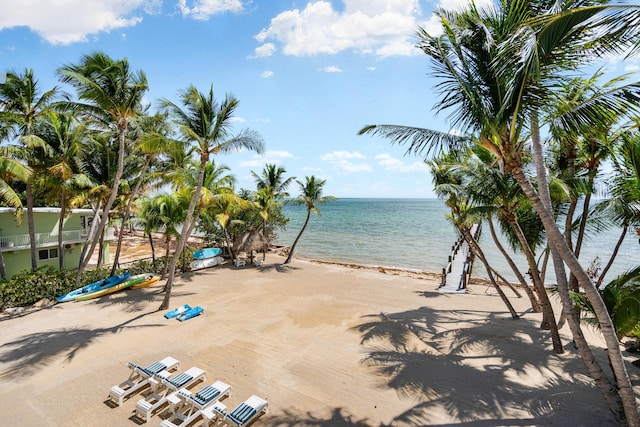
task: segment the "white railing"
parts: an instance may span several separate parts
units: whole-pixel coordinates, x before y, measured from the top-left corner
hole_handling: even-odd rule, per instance
[[[22,234],[24,235],[0,236],[0,250],[9,250],[28,247],[30,246],[30,239],[28,234]],[[63,231],[62,236],[63,243],[81,243],[85,241],[89,230],[87,229],[80,230]],[[35,233],[36,246],[41,246],[53,244],[57,244],[58,240],[58,234],[46,233]],[[109,227],[105,230],[105,240],[112,240],[114,237],[114,232],[113,228]]]

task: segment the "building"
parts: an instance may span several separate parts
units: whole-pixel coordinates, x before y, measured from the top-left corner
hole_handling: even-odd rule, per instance
[[[27,218],[25,209],[21,224],[17,224],[15,218],[15,208],[0,208],[0,248],[4,261],[7,279],[20,272],[31,269],[31,254]],[[60,208],[34,208],[33,211],[37,252],[37,263],[38,267],[49,265],[57,269],[59,265],[58,232],[58,223],[60,215]],[[78,268],[81,251],[86,240],[94,213],[91,209],[73,209],[65,218],[62,231],[64,256],[64,268],[69,269]],[[109,243],[115,239],[112,227],[108,227],[105,231],[105,243],[103,253],[103,263],[109,264]]]

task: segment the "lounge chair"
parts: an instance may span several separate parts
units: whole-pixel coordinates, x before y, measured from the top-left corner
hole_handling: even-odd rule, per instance
[[[126,380],[119,384],[112,387],[109,393],[109,401],[117,402],[118,406],[122,405],[125,398],[141,390],[148,385],[150,385],[150,378],[157,374],[164,371],[168,373],[179,368],[180,362],[172,357],[169,356],[159,361],[153,363],[145,367],[138,365],[133,362],[128,362],[128,366],[131,370],[131,374]]]
[[[146,422],[148,422],[151,416],[168,402],[168,395],[177,390],[183,388],[189,388],[197,382],[206,378],[206,372],[198,367],[193,367],[183,373],[179,373],[169,378],[158,376],[153,376],[159,385],[148,395],[144,399],[140,399],[136,404],[135,415]]]
[[[211,406],[218,404],[220,399],[231,396],[231,386],[221,381],[216,381],[215,383],[206,386],[193,395],[186,389],[181,389],[171,394],[168,398],[170,409],[173,415],[161,423],[161,427],[186,427],[202,416],[202,411]],[[223,405],[218,409],[224,409]]]
[[[241,427],[247,425],[260,416],[268,412],[268,402],[265,400],[255,395],[253,395],[239,405],[229,413],[224,410],[226,409],[211,408],[223,417],[223,421],[230,425]],[[215,420],[215,417],[207,420],[210,422]],[[203,411],[203,415],[207,418],[205,414],[207,410]]]

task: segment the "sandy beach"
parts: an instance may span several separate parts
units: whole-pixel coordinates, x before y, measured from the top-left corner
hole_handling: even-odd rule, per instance
[[[120,408],[107,404],[108,390],[128,377],[127,360],[145,365],[169,355],[181,361],[181,371],[196,366],[207,371],[207,379],[193,390],[220,379],[232,386],[233,395],[222,402],[232,408],[254,393],[269,400],[270,412],[257,420],[255,426],[388,426],[461,425],[465,426],[612,425],[614,421],[569,341],[567,327],[562,330],[568,352],[562,355],[552,354],[549,336],[537,328],[541,315],[529,313],[526,299],[511,298],[522,319],[512,321],[497,295],[482,285],[472,286],[468,295],[440,295],[433,276],[318,263],[297,259],[288,267],[280,265],[284,258],[268,253],[264,267],[224,265],[179,277],[170,306],[201,305],[205,314],[187,321],[168,320],[157,310],[162,299],[161,286],[123,292],[88,301],[33,308],[20,315],[0,315],[0,411],[3,425],[21,426],[46,425],[125,426],[141,424],[133,415],[136,403],[145,393],[133,395]],[[599,356],[604,358],[603,346],[596,332],[589,334]],[[148,425],[159,425],[167,413],[154,416]],[[637,368],[629,364],[629,371],[637,383]],[[626,353],[629,363],[637,357]]]

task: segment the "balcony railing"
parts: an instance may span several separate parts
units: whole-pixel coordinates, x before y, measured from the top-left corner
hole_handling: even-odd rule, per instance
[[[30,239],[28,234],[22,234],[24,235],[0,236],[0,250],[7,251],[30,247]],[[89,230],[85,229],[80,230],[63,231],[62,238],[64,244],[77,243],[81,243],[85,242]],[[46,233],[35,233],[36,246],[48,246],[52,244],[57,244],[58,240],[58,234]],[[109,227],[105,230],[105,240],[114,240],[114,232],[113,228]]]

